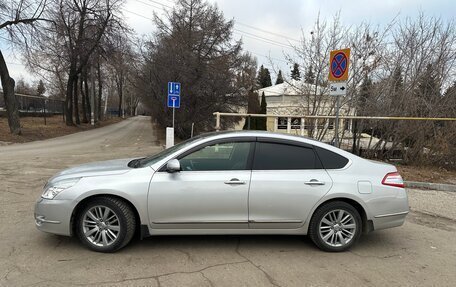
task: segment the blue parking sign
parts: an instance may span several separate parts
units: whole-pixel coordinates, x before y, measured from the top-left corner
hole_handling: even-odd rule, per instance
[[[168,97],[168,107],[171,108],[180,108],[180,96],[176,95],[169,94]]]

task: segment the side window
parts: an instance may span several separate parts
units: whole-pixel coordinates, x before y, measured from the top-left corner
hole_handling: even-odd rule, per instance
[[[260,142],[257,142],[254,159],[253,168],[255,170],[285,170],[308,169],[316,169],[321,167],[313,149],[309,148],[285,144]]]
[[[318,156],[321,161],[324,168],[327,169],[338,169],[342,168],[347,165],[347,164],[349,160],[346,158],[338,154],[323,148],[318,147],[314,147],[315,151],[317,152]]]
[[[232,142],[228,143],[223,143],[206,146],[180,159],[182,171],[206,171],[229,170],[246,170],[248,167],[248,161],[252,143],[248,142]]]

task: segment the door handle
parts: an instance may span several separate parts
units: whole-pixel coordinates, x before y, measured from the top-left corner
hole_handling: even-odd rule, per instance
[[[325,182],[322,182],[315,179],[312,179],[309,181],[304,182],[304,184],[312,186],[323,185],[325,185]]]
[[[230,181],[226,181],[224,182],[225,184],[234,185],[242,185],[247,183],[244,181],[240,181],[239,179],[235,178],[231,179]]]

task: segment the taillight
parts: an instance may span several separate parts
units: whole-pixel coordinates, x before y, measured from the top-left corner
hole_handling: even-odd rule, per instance
[[[384,185],[397,187],[404,188],[404,182],[401,176],[398,172],[394,172],[386,174],[382,181],[383,186]]]

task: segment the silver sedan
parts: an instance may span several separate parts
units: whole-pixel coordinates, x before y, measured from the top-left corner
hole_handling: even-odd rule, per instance
[[[223,132],[207,134],[190,139],[150,157],[99,162],[74,167],[60,172],[49,180],[35,206],[35,222],[39,230],[60,235],[75,236],[88,248],[102,252],[113,252],[127,245],[135,234],[142,237],[157,235],[196,234],[293,234],[308,235],[318,247],[326,251],[342,251],[352,247],[363,233],[402,225],[409,210],[408,201],[402,178],[394,166],[364,159],[329,145],[302,137],[264,132],[247,131],[243,132]]]

